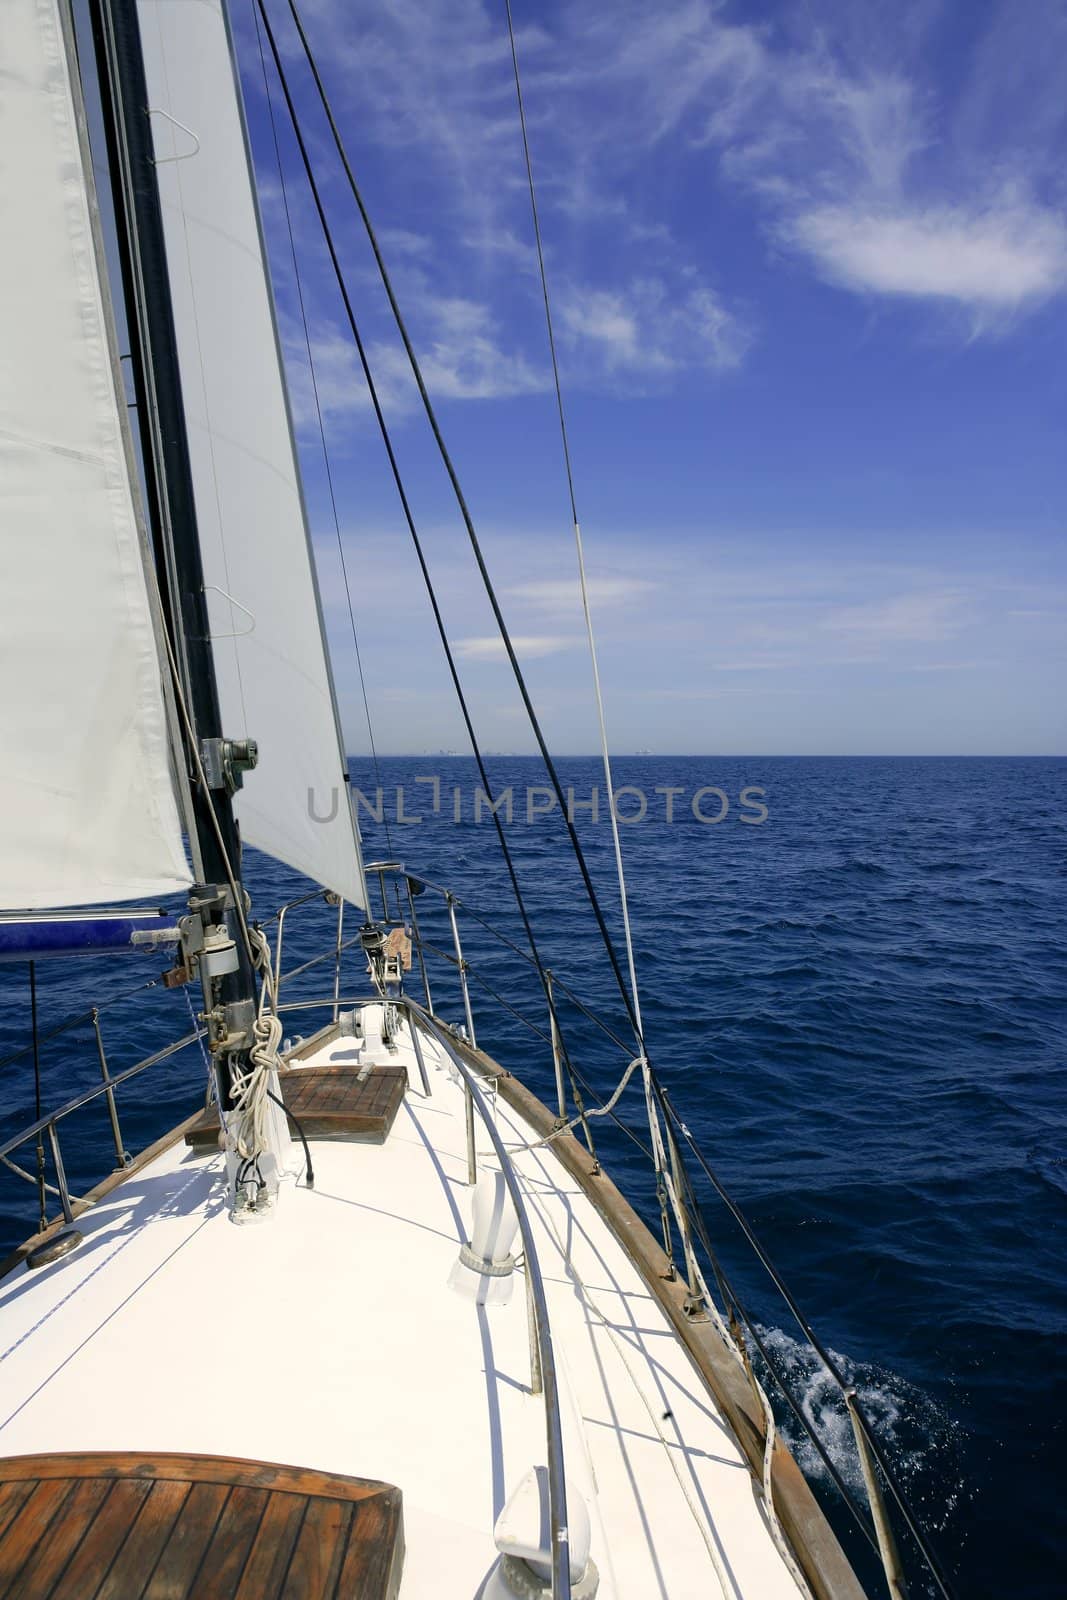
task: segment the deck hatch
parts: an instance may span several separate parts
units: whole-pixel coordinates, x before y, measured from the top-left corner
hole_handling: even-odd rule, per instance
[[[235,1596],[267,1600],[334,1600],[358,1594],[362,1600],[394,1600],[399,1593],[404,1551],[401,1491],[385,1483],[248,1460],[209,1456],[94,1453],[26,1456],[0,1460],[0,1592],[7,1596],[50,1596],[50,1600],[163,1600],[231,1600]]]
[[[409,1082],[405,1066],[377,1066],[362,1074],[358,1066],[343,1065],[298,1069],[281,1075],[280,1086],[287,1111],[297,1118],[308,1139],[349,1138],[381,1142],[387,1137]],[[186,1144],[192,1147],[216,1147],[219,1127],[217,1110],[211,1106],[185,1131]],[[296,1128],[290,1121],[290,1132],[296,1137]]]

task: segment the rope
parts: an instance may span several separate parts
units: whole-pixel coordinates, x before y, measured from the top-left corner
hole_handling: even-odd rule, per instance
[[[62,1194],[58,1187],[44,1181],[42,1173],[31,1173],[7,1156],[3,1156],[0,1160],[5,1168],[35,1186],[39,1192],[42,1188],[62,1200]],[[90,1203],[68,1190],[68,1198],[72,1204],[85,1205]],[[42,1210],[40,1227],[42,1232],[46,1224],[46,1218]]]
[[[576,1115],[536,1141],[508,1146],[509,1151],[519,1152],[537,1150],[547,1145],[564,1134],[572,1132],[574,1128],[582,1124],[585,1118],[600,1117],[612,1115],[617,1104],[634,1074],[644,1063],[644,1056],[638,1056],[631,1060],[608,1101],[597,1108],[581,1111]]]
[[[335,534],[345,591],[352,638],[366,720],[376,786],[380,792],[383,787],[359,643],[334,483],[311,341],[301,274],[295,241],[273,101],[268,76],[256,0],[250,0],[273,141],[305,345],[311,379],[318,426]],[[388,854],[392,857],[393,847],[388,817],[382,812]]]
[[[269,1146],[267,1123],[271,1078],[280,1068],[279,1050],[283,1034],[282,1023],[276,1012],[276,994],[268,940],[260,929],[253,926],[249,931],[254,954],[253,962],[262,977],[258,1012],[253,1027],[253,1043],[248,1055],[247,1066],[242,1067],[237,1057],[231,1056],[229,1062],[231,1075],[230,1090],[232,1105],[226,1123],[228,1137],[240,1161],[235,1182],[236,1191],[263,1183],[258,1161]]]

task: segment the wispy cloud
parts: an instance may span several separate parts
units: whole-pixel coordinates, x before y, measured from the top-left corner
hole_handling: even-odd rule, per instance
[[[564,336],[577,357],[601,362],[607,374],[623,373],[652,381],[685,368],[700,367],[723,370],[738,366],[750,342],[749,328],[708,285],[671,287],[661,276],[635,279],[622,290],[572,286],[564,295],[560,309]]]
[[[429,391],[436,400],[487,400],[543,391],[551,385],[548,368],[532,364],[520,350],[507,348],[488,306],[470,299],[424,294],[418,304],[417,326],[423,330],[419,362]],[[303,329],[292,316],[283,318],[282,337],[296,425],[302,430],[317,427],[316,394],[324,419],[341,419],[370,412],[370,399],[365,376],[350,332],[317,317],[310,347],[315,370],[313,381]],[[406,354],[396,337],[381,336],[369,342],[368,357],[376,388],[387,415],[404,416],[418,409],[419,399]]]
[[[512,644],[519,658],[533,659],[557,654],[574,647],[576,641],[565,636],[553,635],[512,635]],[[506,650],[502,639],[499,635],[462,638],[457,641],[457,651],[464,657],[479,661],[497,661],[506,660]]]
[[[580,588],[576,575],[574,579],[536,580],[512,585],[507,589],[508,596],[532,606],[550,611],[574,607],[580,603]],[[591,605],[598,608],[620,606],[645,597],[657,587],[653,581],[635,577],[617,576],[592,577],[586,582]]]
[[[449,296],[423,291],[417,300],[418,319],[425,331],[419,355],[423,376],[432,395],[441,399],[482,400],[545,391],[551,382],[546,364],[534,365],[521,350],[506,347],[496,319],[485,303],[457,295]],[[407,356],[397,340],[376,342],[372,354],[372,369],[377,377],[380,372],[395,391],[407,390],[410,406],[417,401]]]
[[[950,638],[962,630],[971,620],[965,597],[954,591],[919,592],[895,596],[856,606],[833,609],[822,618],[820,625],[825,631],[876,644],[890,644],[896,642],[934,642]]]
[[[891,16],[871,0],[845,7],[812,0],[801,24],[786,6],[757,22],[718,0],[620,0],[610,7],[563,8],[519,29],[519,48],[563,330],[574,346],[572,382],[596,382],[605,375],[668,374],[689,367],[726,372],[741,362],[752,339],[751,325],[719,284],[715,264],[678,239],[654,158],[668,140],[675,173],[700,174],[709,205],[716,172],[752,197],[775,244],[805,261],[824,281],[851,292],[963,311],[973,333],[993,332],[1067,288],[1067,218],[1057,145],[1067,114],[1058,74],[1067,38],[1067,3],[1051,0],[1036,13],[1005,0],[967,16],[952,78],[936,75],[938,6],[900,3]],[[487,0],[432,0],[381,7],[364,0],[312,0],[312,26],[342,111],[389,156],[407,161],[405,197],[432,225],[394,217],[387,186],[383,235],[394,258],[432,262],[439,276],[458,278],[472,252],[487,275],[519,273],[533,302],[531,238],[506,34]],[[439,358],[448,393],[463,399],[494,391],[495,357],[483,349],[469,371],[445,352]],[[571,259],[589,258],[586,241],[602,228],[614,241],[613,273],[568,273],[552,253],[563,220]],[[539,364],[528,357],[502,379],[504,392],[522,392]],[[662,268],[665,241],[673,264],[694,281],[676,283]]]
[[[616,111],[600,124],[603,141],[628,150],[684,139],[714,155],[721,173],[755,197],[775,242],[807,260],[824,280],[862,295],[903,297],[966,311],[972,333],[1002,331],[1008,320],[1067,288],[1067,218],[1056,150],[1066,117],[1057,64],[1067,43],[1067,7],[1057,0],[1026,20],[1008,0],[986,12],[950,89],[929,70],[936,53],[930,35],[937,8],[904,6],[887,29],[881,9],[860,3],[848,8],[814,5],[802,34],[790,32],[788,14],[758,25],[731,20],[727,8],[707,0],[676,0],[653,10],[626,6],[626,19],[584,13],[569,42],[597,62],[602,83],[612,84]],[[631,347],[620,324],[616,342],[623,356]],[[571,70],[568,87],[578,92],[581,67]],[[590,183],[587,158],[580,182]]]

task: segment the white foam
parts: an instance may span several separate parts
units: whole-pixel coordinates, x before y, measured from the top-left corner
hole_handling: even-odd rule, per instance
[[[900,1375],[874,1364],[857,1363],[831,1348],[828,1353],[848,1383],[856,1389],[861,1407],[898,1483],[933,1532],[944,1526],[959,1500],[964,1484],[959,1465],[959,1425],[932,1396]],[[847,1487],[864,1503],[865,1491],[850,1419],[839,1389],[814,1350],[780,1329],[758,1326],[759,1335],[774,1363]],[[781,1431],[806,1476],[829,1484],[830,1477],[818,1452],[794,1415],[776,1402]],[[767,1393],[777,1402],[777,1387],[771,1379]]]

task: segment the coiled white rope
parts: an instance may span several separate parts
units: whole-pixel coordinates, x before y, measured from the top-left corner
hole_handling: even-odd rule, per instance
[[[228,1131],[234,1149],[246,1169],[255,1164],[268,1147],[269,1092],[272,1074],[280,1069],[279,1048],[282,1042],[283,1028],[275,1008],[275,989],[268,941],[260,929],[250,924],[248,931],[254,962],[262,978],[258,1013],[253,1026],[253,1044],[248,1057],[248,1065],[243,1070],[234,1056],[230,1058],[230,1088],[232,1108],[228,1122]]]

